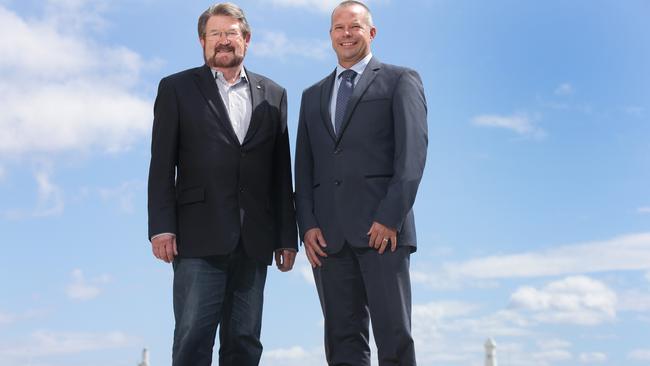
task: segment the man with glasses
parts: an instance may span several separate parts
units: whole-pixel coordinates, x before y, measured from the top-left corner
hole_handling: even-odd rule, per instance
[[[172,358],[174,366],[210,366],[217,327],[220,341],[219,366],[239,366],[258,365],[262,351],[260,339],[263,293],[267,270],[273,256],[280,271],[290,271],[297,251],[295,217],[293,201],[285,90],[269,79],[245,69],[242,65],[251,36],[250,28],[242,10],[233,3],[211,5],[198,19],[199,40],[203,50],[205,65],[162,78],[155,103],[148,191],[149,235],[154,255],[161,260],[173,263],[174,276],[173,295],[175,326]]]
[[[382,63],[372,55],[370,46],[377,32],[368,7],[359,1],[344,1],[334,9],[331,19],[330,38],[339,64],[329,76],[303,91],[296,147],[296,202],[298,222],[308,260],[311,264],[324,317],[325,349],[328,364],[332,366],[370,366],[369,323],[371,319],[378,352],[379,366],[412,366],[416,364],[414,344],[411,334],[411,294],[409,274],[409,257],[416,248],[416,235],[412,208],[424,169],[427,147],[427,123],[426,104],[422,83],[418,73],[410,69]]]

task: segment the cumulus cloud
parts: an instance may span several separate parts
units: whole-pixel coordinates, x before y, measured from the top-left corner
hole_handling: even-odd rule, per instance
[[[30,218],[57,216],[63,213],[65,207],[63,190],[56,184],[52,180],[49,166],[38,170],[34,173],[34,177],[37,187],[37,199],[35,207],[31,210],[17,209],[10,209],[2,212],[1,216],[8,219],[15,220]]]
[[[459,287],[468,282],[516,278],[527,278],[576,274],[584,274],[611,271],[647,270],[650,259],[650,233],[638,233],[615,237],[607,240],[573,244],[554,247],[546,250],[516,254],[491,256],[453,263],[446,263],[442,265],[442,270],[438,273],[419,272],[414,278],[414,282],[422,283],[435,288]]]
[[[565,96],[573,94],[575,91],[573,86],[569,83],[563,83],[557,87],[554,92],[555,95],[561,96]]]
[[[261,31],[256,33],[251,42],[250,53],[256,56],[285,60],[295,57],[299,57],[316,60],[323,60],[332,57],[330,41],[321,39],[290,39],[284,32],[274,31]]]
[[[588,364],[592,364],[606,362],[607,360],[607,355],[601,352],[592,352],[588,353],[581,353],[578,358],[581,363]]]
[[[500,115],[494,115],[487,114],[473,117],[472,119],[472,123],[477,126],[499,128],[505,129],[513,131],[522,136],[538,139],[542,139],[546,136],[546,132],[542,129],[536,126],[534,120],[530,117],[524,114],[516,114],[508,116]]]
[[[294,346],[286,348],[278,348],[265,351],[262,356],[262,364],[272,366],[285,366],[320,365],[324,366],[326,365],[324,352],[321,347],[315,347],[311,349],[306,349],[300,346]]]
[[[632,360],[639,361],[650,361],[650,349],[636,349],[634,350],[629,352],[627,357]]]
[[[603,283],[585,276],[572,276],[561,280],[552,282],[540,289],[527,286],[521,287],[511,295],[510,303],[513,308],[525,310],[531,312],[534,319],[540,322],[551,323],[587,325],[595,325],[614,320],[616,315],[617,294]]]
[[[81,269],[75,269],[72,273],[72,282],[66,287],[66,293],[70,299],[84,301],[94,299],[101,293],[101,289],[99,286],[110,282],[111,278],[107,274],[91,279],[86,279]]]
[[[0,128],[3,132],[0,136],[0,155],[16,156],[96,149],[113,152],[125,149],[148,133],[151,122],[151,102],[134,91],[140,80],[140,72],[149,66],[136,52],[120,46],[107,46],[91,40],[85,23],[73,22],[71,18],[97,23],[96,8],[100,2],[79,1],[50,1],[42,17],[24,18],[0,5],[0,75],[0,111]]]

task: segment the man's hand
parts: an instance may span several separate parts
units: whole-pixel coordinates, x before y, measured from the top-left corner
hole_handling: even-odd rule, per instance
[[[379,254],[382,254],[385,250],[390,241],[391,252],[395,251],[397,247],[397,230],[389,228],[377,222],[373,222],[371,227],[367,234],[369,237],[369,247],[373,248],[378,249]]]
[[[174,258],[178,253],[175,235],[168,234],[164,234],[156,237],[152,239],[152,250],[155,257],[163,261],[168,263],[172,262]]]
[[[321,249],[327,247],[327,245],[320,229],[318,228],[312,228],[305,233],[303,242],[305,246],[305,250],[308,260],[313,268],[323,265],[318,257],[327,257],[327,254]]]
[[[289,249],[277,249],[275,252],[275,260],[277,268],[282,272],[286,272],[291,270],[294,264],[295,259],[296,255],[296,251]]]

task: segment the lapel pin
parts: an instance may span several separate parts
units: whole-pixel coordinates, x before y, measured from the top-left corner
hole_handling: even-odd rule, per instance
[[[257,90],[258,89],[261,89],[262,88],[261,85],[256,85]]]

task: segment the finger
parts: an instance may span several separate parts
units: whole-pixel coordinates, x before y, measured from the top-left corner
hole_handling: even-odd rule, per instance
[[[274,255],[275,259],[275,262],[278,269],[281,269],[281,262],[282,260],[281,251],[275,251]]]
[[[322,247],[327,247],[327,242],[326,244],[323,234],[322,236],[322,232],[318,231],[316,235],[317,237],[318,244]]]
[[[172,240],[174,255],[176,256],[178,255],[178,251],[176,237],[173,237]]]
[[[310,255],[309,248],[305,248],[305,254],[312,268],[316,267],[315,266]]]
[[[375,237],[374,246],[377,249],[381,247],[381,245],[382,245],[387,243],[386,236],[381,233],[377,233],[379,234]]]
[[[374,230],[371,230],[369,240],[369,247],[375,247],[375,242],[377,238],[378,233]]]
[[[322,250],[320,246],[317,245],[313,245],[312,248],[313,251],[318,255],[322,257],[327,257],[327,253],[326,253]]]
[[[287,258],[287,262],[288,270],[291,270],[293,267],[295,262],[296,254],[295,252],[289,250]]]
[[[168,263],[172,261],[174,257],[174,253],[173,242],[174,241],[170,240],[166,243],[165,248],[165,252]]]
[[[396,234],[390,237],[392,238],[390,239],[391,243],[391,252],[395,252],[395,251],[397,248],[397,238]]]
[[[312,266],[312,268],[316,268],[316,267],[321,265],[321,264],[313,249],[312,248],[308,248],[308,250],[306,251],[308,258],[309,261]]]
[[[388,244],[388,241],[382,241],[382,243],[380,245],[378,252],[379,254],[383,254]]]

